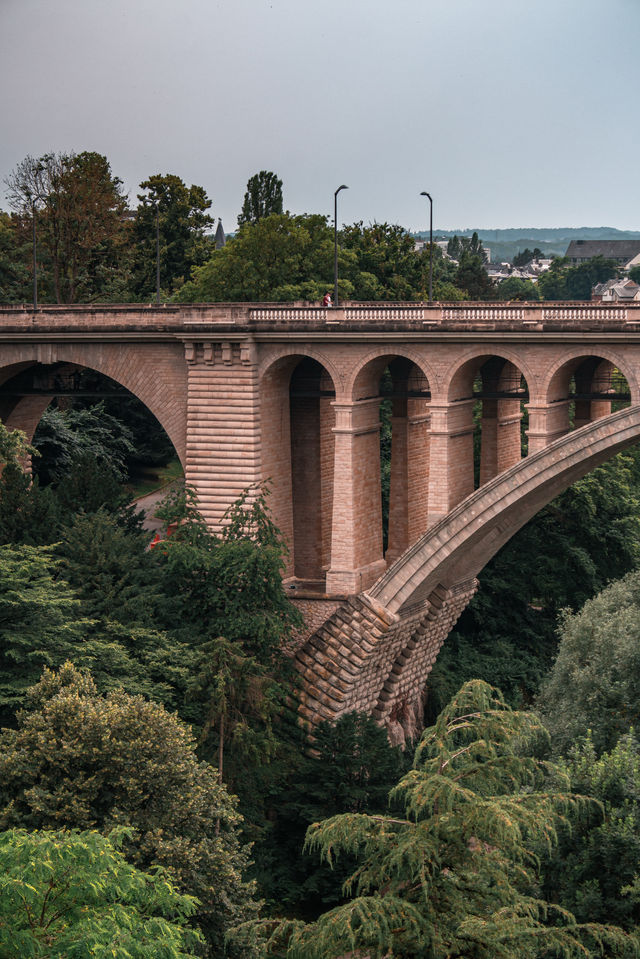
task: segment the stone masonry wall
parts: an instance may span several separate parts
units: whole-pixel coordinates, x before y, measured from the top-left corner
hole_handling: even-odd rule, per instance
[[[420,608],[404,619],[396,617],[365,594],[351,598],[337,609],[296,652],[295,661],[303,680],[303,689],[300,695],[300,715],[310,728],[322,720],[335,721],[342,714],[352,711],[369,712],[386,725],[402,727],[402,734],[396,730],[395,741],[414,736],[418,722],[415,707],[443,642],[461,613],[478,588],[474,580],[448,590],[439,586]]]
[[[188,371],[186,480],[196,491],[200,510],[208,524],[215,529],[220,528],[225,511],[244,489],[261,481],[260,454],[260,406],[255,358],[250,343],[188,342],[184,343]]]

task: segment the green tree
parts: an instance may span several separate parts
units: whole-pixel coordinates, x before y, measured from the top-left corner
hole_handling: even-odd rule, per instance
[[[60,511],[62,524],[67,524],[78,512],[95,513],[101,509],[105,509],[116,517],[121,525],[130,532],[140,531],[143,515],[131,500],[131,495],[117,477],[110,465],[104,462],[100,462],[88,451],[69,463],[68,470],[57,475],[54,491],[55,501]]]
[[[284,688],[276,681],[273,671],[265,667],[256,657],[247,654],[240,643],[218,637],[206,641],[199,647],[193,666],[193,676],[188,688],[189,701],[198,704],[201,727],[199,742],[201,752],[216,762],[220,782],[225,782],[234,792],[238,792],[237,782],[247,764],[253,767],[272,761],[278,749],[279,741],[274,728],[275,721],[282,711],[286,694]],[[227,749],[229,745],[231,749],[230,763]]]
[[[620,736],[628,731],[630,726],[638,726],[640,716],[640,572],[635,571],[610,585],[594,598],[588,601],[578,613],[565,613],[561,621],[558,656],[540,694],[539,705],[545,722],[550,730],[554,747],[564,753],[574,740],[591,730],[592,743],[597,751],[612,749]]]
[[[335,723],[321,723],[314,730],[313,751],[304,748],[303,755],[297,753],[291,765],[270,788],[270,803],[273,810],[266,835],[255,848],[258,881],[273,908],[314,919],[328,906],[343,901],[340,885],[357,866],[353,856],[343,856],[331,866],[308,854],[300,855],[306,831],[311,824],[342,812],[383,814],[387,811],[389,791],[409,765],[409,758],[397,748],[389,745],[386,730],[364,713],[347,713]]]
[[[186,284],[177,296],[182,302],[217,301],[290,301],[298,299],[318,300],[333,284],[333,233],[323,216],[315,215],[295,216],[285,213],[266,215],[254,223],[246,223],[234,238],[229,239],[224,247],[215,251],[203,266],[194,270],[191,282]],[[341,251],[341,272],[353,258],[347,251]],[[341,295],[349,295],[352,287],[346,279],[341,287]]]
[[[23,701],[27,688],[35,682],[45,666],[57,666],[74,653],[88,634],[89,622],[82,615],[80,604],[66,583],[55,576],[58,565],[52,556],[52,547],[36,547],[22,545],[18,548],[11,546],[0,546],[0,720],[6,723],[10,721],[15,710]]]
[[[170,295],[188,279],[193,268],[205,263],[212,247],[206,235],[214,221],[207,211],[212,205],[203,187],[196,185],[187,186],[181,178],[172,174],[162,175],[156,174],[141,183],[139,188],[148,192],[138,195],[139,204],[133,221],[134,251],[134,273],[132,290],[139,299],[149,298],[156,289],[156,219],[157,215],[160,246],[160,284],[166,295]]]
[[[574,818],[569,827],[561,829],[558,846],[543,866],[545,895],[571,909],[580,921],[613,922],[630,931],[640,923],[640,904],[637,898],[622,893],[640,873],[640,749],[634,734],[623,735],[612,751],[598,756],[590,735],[571,748],[564,767],[574,791],[594,797],[602,805],[586,808],[582,816]]]
[[[148,624],[154,621],[156,604],[160,595],[158,566],[148,548],[149,533],[125,530],[113,514],[102,508],[91,514],[79,512],[63,528],[56,552],[61,561],[61,573],[75,591],[87,615],[93,619],[115,619],[120,623]]]
[[[405,816],[342,814],[310,827],[306,844],[332,863],[342,853],[355,854],[361,863],[343,887],[353,898],[312,922],[266,920],[241,929],[249,943],[262,933],[269,948],[291,959],[325,959],[349,953],[379,959],[392,954],[400,959],[449,959],[472,956],[476,959],[533,959],[545,951],[566,956],[585,956],[590,946],[622,951],[634,941],[617,927],[579,924],[569,912],[535,897],[538,862],[531,844],[549,847],[555,843],[557,827],[581,800],[561,790],[548,788],[549,767],[529,753],[542,729],[533,714],[512,712],[494,689],[478,681],[465,685],[419,742],[413,769],[402,778],[392,794],[404,804]]]
[[[640,284],[640,265],[635,265],[628,270],[628,277],[635,282]]]
[[[104,513],[91,517],[79,517],[60,549],[64,558],[56,559],[51,546],[0,546],[0,720],[6,725],[13,724],[15,711],[22,706],[28,687],[37,681],[44,667],[58,667],[71,657],[81,666],[91,668],[101,689],[123,686],[131,693],[142,693],[175,708],[181,704],[188,676],[194,670],[191,651],[143,620],[143,614],[153,596],[152,590],[145,594],[136,579],[134,550],[130,547],[122,549],[123,533],[119,530],[109,537],[110,530]],[[62,572],[86,579],[78,596],[61,576]],[[96,556],[96,541],[121,547],[120,552]],[[96,596],[90,586],[106,590],[106,597]],[[110,597],[115,604],[109,612],[104,604]],[[120,583],[116,581],[117,571],[126,570]],[[83,574],[79,567],[85,561]]]
[[[40,489],[37,481],[33,482],[23,467],[27,462],[40,456],[35,447],[28,443],[26,434],[19,430],[10,431],[0,422],[0,534],[0,544],[27,543],[31,545],[47,544],[55,540],[59,524],[59,507],[51,493]]]
[[[576,266],[570,266],[566,258],[558,258],[554,259],[549,270],[540,275],[538,284],[542,299],[547,300],[590,300],[593,287],[599,283],[616,276],[618,268],[614,261],[599,256]]]
[[[123,847],[127,859],[141,870],[163,865],[183,892],[200,900],[194,919],[204,935],[211,956],[222,956],[225,933],[243,919],[254,915],[253,888],[241,878],[248,862],[247,850],[237,838],[241,822],[233,799],[218,782],[216,769],[197,760],[194,739],[188,727],[161,706],[118,691],[101,696],[89,674],[82,674],[68,663],[56,673],[48,671],[31,691],[17,729],[0,732],[0,822],[5,828],[54,829],[65,827],[96,829],[107,835],[114,826],[125,825],[133,830]]]
[[[17,466],[24,462],[27,458],[33,455],[37,455],[37,452],[33,446],[29,444],[26,434],[23,431],[16,429],[10,431],[0,421],[0,466],[11,465]]]
[[[293,629],[302,625],[301,617],[286,595],[281,582],[286,547],[268,512],[265,489],[248,489],[228,511],[222,535],[216,536],[205,527],[194,505],[192,491],[170,493],[167,505],[159,511],[167,522],[185,518],[160,551],[161,590],[165,597],[162,624],[176,640],[194,649],[193,677],[187,694],[192,708],[196,707],[204,752],[221,762],[224,753],[225,780],[238,789],[238,778],[248,760],[254,763],[269,762],[278,746],[274,731],[275,718],[283,712],[288,686],[295,675],[282,650]]]
[[[455,284],[467,293],[472,300],[480,300],[493,298],[495,292],[493,281],[489,277],[484,265],[484,258],[478,253],[473,252],[469,247],[461,252],[458,268],[455,275]]]
[[[599,256],[568,270],[566,276],[566,287],[568,298],[590,300],[593,288],[597,284],[616,276],[618,271],[615,261]]]
[[[520,266],[526,266],[533,260],[537,258],[541,258],[543,255],[542,251],[537,247],[532,250],[526,247],[524,251],[519,251],[513,258],[513,265],[517,267]]]
[[[348,275],[353,285],[354,299],[371,300],[410,300],[423,297],[423,292],[428,271],[428,253],[422,257],[415,253],[415,239],[402,227],[385,223],[375,223],[365,226],[362,221],[342,228],[340,235],[340,245],[356,254],[356,258]],[[442,258],[438,247],[434,249],[436,263]],[[435,273],[440,272],[436,266]]]
[[[537,284],[530,280],[526,280],[516,277],[509,277],[499,282],[496,292],[496,299],[502,301],[539,301],[540,295]]]
[[[120,481],[127,478],[126,461],[133,452],[130,430],[124,424],[105,410],[105,405],[101,402],[94,406],[85,408],[72,408],[63,410],[50,406],[44,411],[35,433],[33,443],[40,455],[34,463],[34,471],[42,482],[46,483],[68,472],[79,461],[86,457],[93,458],[102,469],[111,471],[116,479]]]
[[[0,477],[0,544],[14,544],[25,543],[33,546],[50,544],[58,538],[61,520],[61,508],[52,489],[40,487],[37,478],[33,479],[19,465],[9,464],[4,468]]]
[[[10,206],[17,216],[25,251],[35,215],[41,274],[40,296],[50,296],[58,303],[71,303],[111,298],[123,290],[122,270],[126,251],[127,233],[125,217],[127,203],[120,179],[113,176],[108,159],[97,152],[84,151],[78,154],[51,153],[38,158],[26,157],[6,180]]]
[[[32,278],[29,273],[28,263],[31,246],[20,227],[18,218],[0,210],[0,304],[11,304],[29,301],[32,296]]]
[[[12,830],[0,834],[0,954],[7,959],[23,959],[27,956],[37,959],[92,959],[96,957],[119,959],[180,959],[197,955],[192,950],[200,940],[198,934],[185,928],[186,920],[195,910],[193,898],[178,893],[163,872],[145,873],[126,862],[121,850],[124,831],[115,831],[107,838],[94,831],[61,830],[30,833],[24,830]]]
[[[226,514],[222,535],[215,536],[198,524],[193,538],[189,523],[167,541],[162,569],[162,590],[167,599],[168,623],[177,623],[190,635],[196,629],[204,640],[221,636],[229,640],[240,642],[244,650],[267,665],[279,660],[281,648],[293,628],[301,626],[300,616],[289,600],[281,583],[286,546],[269,513],[265,488],[253,488],[244,492]]]
[[[462,251],[462,243],[460,238],[456,235],[455,235],[449,239],[447,245],[447,255],[454,260],[458,260]]]
[[[238,226],[242,227],[245,223],[255,223],[262,218],[274,214],[283,214],[282,182],[275,173],[263,170],[253,176],[248,180],[241,213],[238,218]]]

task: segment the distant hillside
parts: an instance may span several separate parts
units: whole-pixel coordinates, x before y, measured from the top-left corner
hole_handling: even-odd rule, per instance
[[[476,231],[486,247],[491,248],[491,262],[511,261],[517,253],[527,248],[533,250],[536,246],[547,256],[563,256],[571,240],[579,239],[590,240],[621,240],[640,239],[640,231],[625,231],[607,227],[555,228],[524,228],[494,229],[481,228],[445,231],[440,230],[433,234],[436,239],[447,239],[455,235],[469,237]],[[422,230],[417,236],[423,239],[429,235]]]

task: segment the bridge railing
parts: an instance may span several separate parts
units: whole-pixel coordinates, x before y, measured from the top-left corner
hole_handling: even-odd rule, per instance
[[[640,329],[640,303],[617,305],[583,302],[508,303],[464,302],[448,303],[392,302],[344,302],[337,308],[325,308],[311,303],[255,303],[67,305],[43,305],[35,311],[27,306],[0,306],[0,332],[56,330],[164,330],[176,332],[207,328],[242,331],[333,330],[339,329],[368,330],[380,329],[421,331],[490,330],[528,331],[563,330],[623,331]]]

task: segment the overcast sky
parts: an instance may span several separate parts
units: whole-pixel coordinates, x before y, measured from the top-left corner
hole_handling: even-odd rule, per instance
[[[413,229],[428,228],[428,202],[419,192],[427,189],[434,198],[434,229],[603,225],[640,230],[639,189],[640,0],[234,0],[0,0],[0,181],[26,156],[49,152],[93,150],[105,154],[134,201],[139,182],[154,173],[174,173],[205,188],[228,233],[233,230],[249,176],[262,169],[275,171],[283,181],[285,209],[333,214],[333,191],[344,182],[350,189],[340,194],[339,221],[389,221]]]

